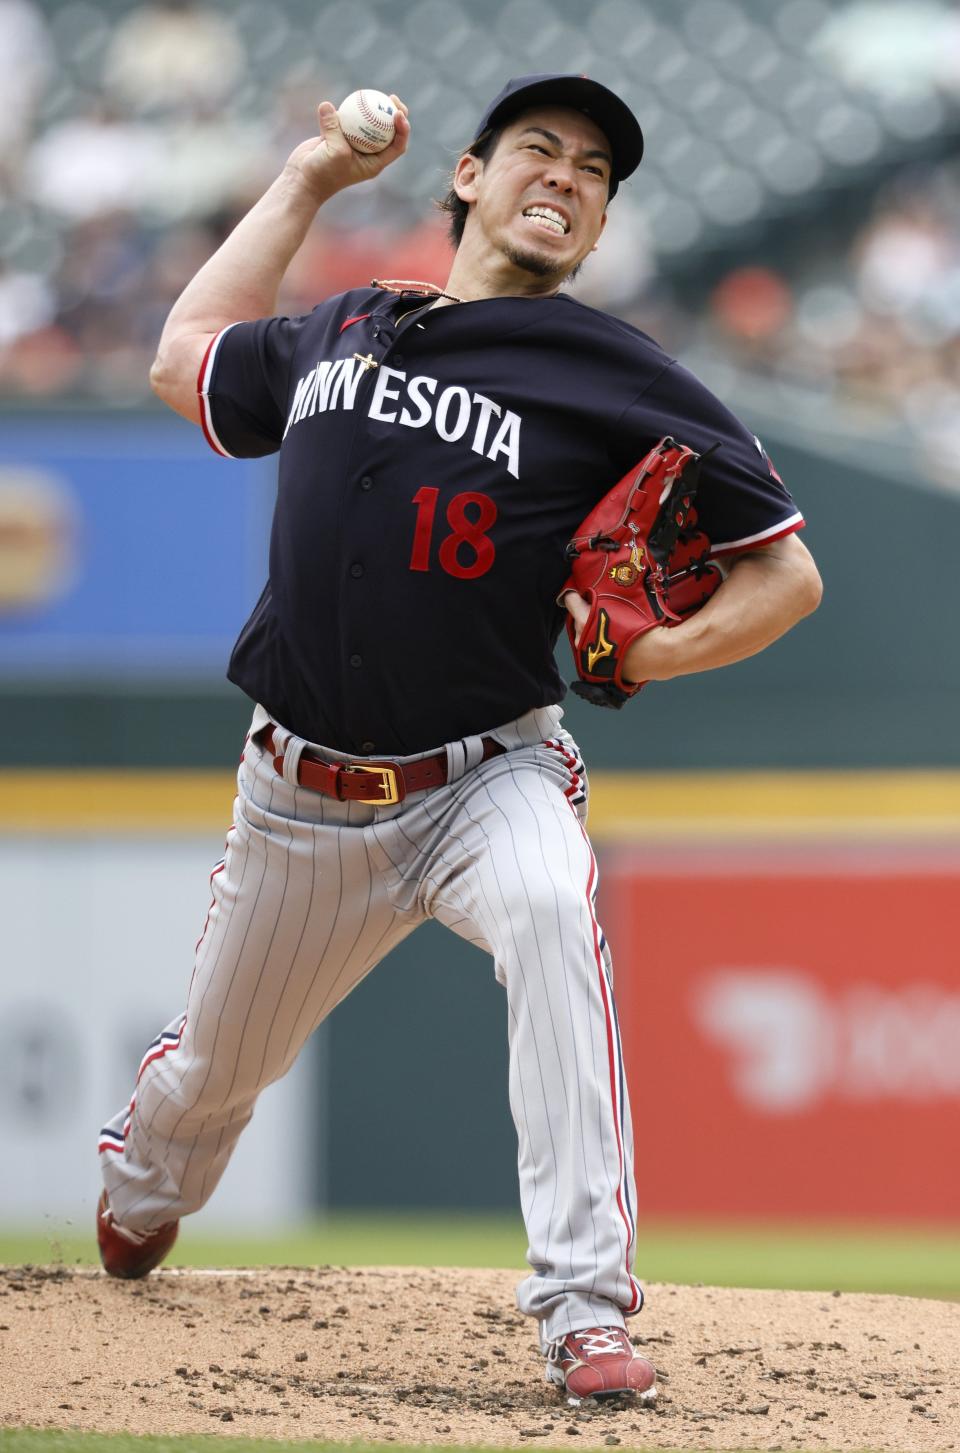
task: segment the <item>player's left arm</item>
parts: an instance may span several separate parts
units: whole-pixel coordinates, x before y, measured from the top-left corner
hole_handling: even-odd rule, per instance
[[[702,609],[672,629],[656,628],[637,638],[627,650],[623,674],[630,681],[665,680],[732,664],[761,652],[817,608],[822,596],[822,579],[810,553],[795,532],[766,545],[743,550],[729,562],[729,575]]]
[[[678,625],[646,631],[629,646],[624,659],[623,676],[628,681],[666,680],[732,664],[761,652],[817,608],[822,596],[822,582],[812,556],[795,532],[763,546],[747,549],[734,556],[727,566],[729,574],[703,607]],[[590,613],[583,598],[571,590],[563,601],[580,629]]]

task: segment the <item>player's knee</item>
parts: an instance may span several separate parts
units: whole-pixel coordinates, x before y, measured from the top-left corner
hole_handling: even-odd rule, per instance
[[[530,877],[516,880],[504,891],[505,909],[504,925],[508,929],[521,923],[540,940],[548,940],[553,934],[564,938],[590,922],[589,901],[584,888],[565,877],[553,878],[543,872]]]

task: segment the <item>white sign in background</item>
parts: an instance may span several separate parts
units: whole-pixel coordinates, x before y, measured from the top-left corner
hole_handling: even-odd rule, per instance
[[[194,953],[210,901],[209,874],[220,848],[212,836],[150,842],[137,838],[49,839],[40,837],[0,838],[0,1225],[46,1227],[54,1242],[59,1231],[92,1224],[100,1186],[96,1145],[100,1128],[131,1096],[139,1062],[149,1042],[184,1009]],[[312,1043],[286,1078],[265,1091],[216,1192],[201,1214],[203,1229],[281,1228],[304,1218],[317,1177],[319,1045]]]
[[[804,1113],[831,1099],[849,1104],[904,1100],[916,1105],[960,1099],[960,993],[922,980],[922,959],[917,963],[917,982],[890,986],[865,980],[839,986],[830,992],[810,974],[791,968],[719,968],[695,986],[692,1015],[703,1033],[728,1053],[730,1084],[740,1101],[768,1116]]]

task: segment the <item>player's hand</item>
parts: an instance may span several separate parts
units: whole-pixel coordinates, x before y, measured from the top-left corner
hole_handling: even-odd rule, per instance
[[[676,638],[683,628],[679,626],[669,630],[659,626],[646,632],[631,643],[626,652],[623,671],[624,678],[631,682],[671,679],[674,673],[672,664]],[[563,596],[562,603],[574,621],[576,628],[576,642],[579,647],[583,628],[589,618],[590,610],[584,598],[577,591],[568,591]]]
[[[576,627],[576,643],[579,647],[581,634],[589,615],[589,608],[583,597],[577,591],[567,591],[562,598],[562,603],[572,618]]]
[[[288,158],[285,170],[297,176],[317,199],[318,204],[344,188],[373,178],[406,151],[410,133],[407,107],[395,94],[389,97],[396,107],[394,139],[384,150],[374,153],[361,153],[350,146],[342,132],[334,103],[322,101],[318,107],[319,135],[300,144]]]

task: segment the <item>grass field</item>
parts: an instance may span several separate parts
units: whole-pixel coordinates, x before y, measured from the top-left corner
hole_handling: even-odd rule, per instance
[[[101,1453],[170,1453],[225,1453],[225,1442],[230,1453],[384,1453],[388,1446],[391,1453],[425,1453],[422,1447],[408,1448],[401,1445],[336,1444],[313,1442],[281,1442],[215,1437],[172,1438],[125,1435],[107,1435],[35,1430],[0,1431],[0,1448],[6,1453]],[[463,1448],[449,1449],[431,1447],[431,1453],[463,1453]],[[686,1453],[683,1449],[660,1450],[655,1453]],[[470,1453],[486,1453],[482,1448],[473,1448]],[[644,1453],[641,1449],[632,1448],[629,1453]],[[502,1448],[489,1453],[503,1453]]]
[[[6,1453],[102,1453],[162,1453],[226,1453],[225,1442],[229,1453],[387,1453],[425,1453],[422,1446],[410,1448],[402,1445],[337,1444],[316,1442],[281,1442],[204,1436],[177,1438],[125,1435],[109,1435],[24,1429],[4,1431],[0,1428],[0,1448]],[[444,1448],[433,1445],[430,1453],[465,1453],[462,1447]],[[469,1453],[504,1453],[503,1449],[491,1450],[473,1446]],[[688,1453],[682,1449],[657,1449],[654,1453]],[[631,1447],[628,1453],[645,1453],[642,1449]]]
[[[715,1285],[881,1292],[960,1299],[960,1230],[917,1228],[879,1231],[865,1228],[681,1226],[651,1223],[641,1228],[636,1269],[642,1280]],[[184,1230],[169,1264],[189,1266],[318,1265],[419,1265],[524,1268],[525,1237],[519,1220],[508,1215],[338,1214],[283,1236],[248,1238],[210,1235],[200,1218]],[[20,1233],[0,1232],[0,1264],[96,1264],[93,1234],[49,1225]]]

